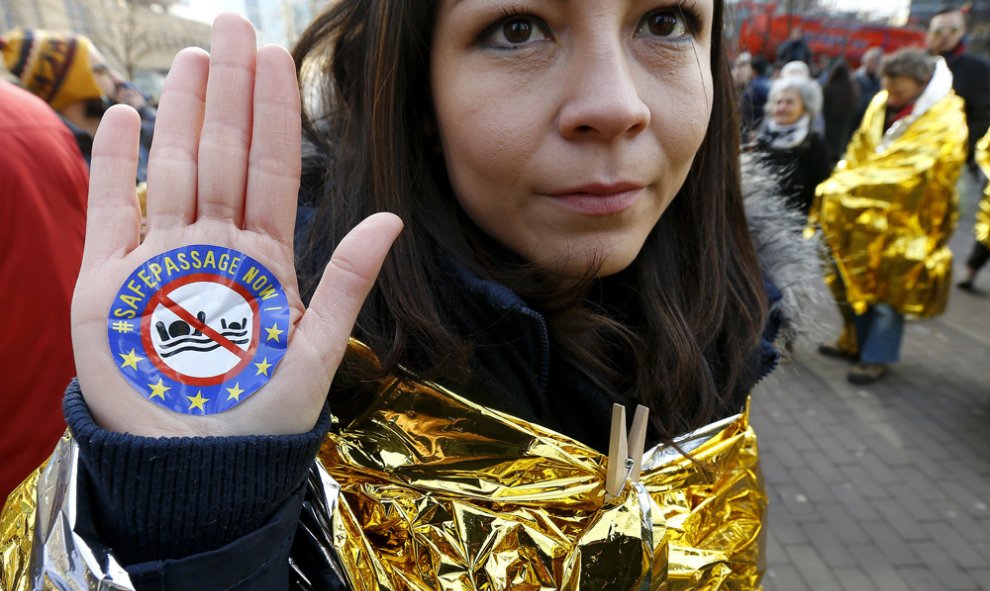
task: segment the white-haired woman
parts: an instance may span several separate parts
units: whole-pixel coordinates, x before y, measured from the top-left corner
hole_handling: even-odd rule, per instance
[[[793,207],[807,214],[813,201],[816,186],[830,175],[831,166],[827,148],[822,133],[814,129],[813,122],[822,110],[822,91],[812,79],[800,77],[779,78],[772,86],[767,104],[767,118],[757,137],[755,148],[761,160],[779,177],[781,190]]]

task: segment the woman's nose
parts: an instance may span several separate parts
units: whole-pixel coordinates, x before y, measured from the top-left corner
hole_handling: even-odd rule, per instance
[[[651,118],[650,109],[641,95],[642,90],[636,79],[635,65],[626,57],[622,47],[618,45],[599,49],[593,52],[576,53],[570,61],[568,76],[570,83],[564,85],[565,101],[560,114],[559,126],[561,134],[568,139],[594,139],[610,141],[624,137],[632,137],[648,128]]]

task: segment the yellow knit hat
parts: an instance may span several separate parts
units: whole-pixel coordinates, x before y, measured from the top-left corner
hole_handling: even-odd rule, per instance
[[[0,52],[10,72],[18,78],[26,89],[48,102],[57,112],[67,105],[78,101],[101,98],[103,93],[93,74],[90,59],[91,41],[84,36],[58,33],[35,29],[15,29],[0,37]]]

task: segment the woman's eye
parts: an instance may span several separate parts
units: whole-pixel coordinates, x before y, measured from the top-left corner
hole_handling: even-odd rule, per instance
[[[660,10],[649,13],[645,16],[638,29],[637,34],[664,37],[680,37],[689,33],[688,28],[683,19],[677,12],[668,10]]]
[[[499,48],[510,48],[538,41],[549,40],[549,35],[544,24],[534,17],[528,16],[514,16],[496,23],[485,32],[482,36],[483,43],[488,46]]]

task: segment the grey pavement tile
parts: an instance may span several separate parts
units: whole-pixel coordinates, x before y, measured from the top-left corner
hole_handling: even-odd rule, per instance
[[[857,549],[855,556],[860,566],[876,587],[885,591],[910,591],[910,589],[894,567],[875,546],[865,546]]]
[[[831,486],[832,492],[841,504],[843,509],[853,518],[858,521],[877,521],[881,519],[880,513],[861,495],[852,482],[848,481]]]
[[[783,465],[788,468],[800,468],[804,467],[804,459],[800,453],[795,447],[791,445],[789,440],[781,439],[779,444],[771,448],[768,444],[766,438],[760,437],[761,445],[761,454],[768,453],[773,455],[778,458]]]
[[[873,505],[881,515],[886,523],[890,525],[902,539],[909,541],[922,541],[930,539],[930,534],[921,527],[921,523],[911,514],[907,511],[894,500],[885,500],[881,501],[872,501]]]
[[[832,574],[831,570],[825,563],[814,547],[809,545],[792,545],[785,548],[785,551],[791,559],[802,579],[807,583],[808,587],[816,591],[833,590],[842,591],[841,586],[838,581]]]
[[[909,567],[900,571],[901,575],[913,591],[941,591],[947,589],[937,577],[928,568]]]
[[[876,433],[866,438],[864,447],[881,460],[885,466],[891,467],[892,469],[911,465],[913,460],[906,442],[899,432],[891,425],[882,425],[875,424],[870,427]]]
[[[889,486],[901,484],[900,476],[895,472],[885,463],[881,457],[868,448],[869,450],[857,456],[859,462],[870,474],[875,481],[884,486]]]
[[[899,475],[905,489],[909,490],[927,503],[931,504],[936,501],[945,501],[946,497],[944,493],[940,488],[933,486],[932,480],[914,465],[902,466],[893,468],[895,472]]]
[[[766,537],[765,556],[768,567],[772,567],[776,565],[790,565],[790,560],[784,551],[783,546],[778,539],[774,529],[768,526],[766,533]]]
[[[985,496],[974,493],[969,487],[975,484],[979,487],[979,483],[975,483],[945,479],[935,483],[945,494],[948,499],[956,503],[959,508],[964,512],[968,514],[975,514],[982,511],[978,508],[987,506],[988,501]]]
[[[768,449],[765,441],[761,437],[761,466],[764,477],[770,487],[781,485],[794,484],[793,476],[785,466],[776,453]]]
[[[932,503],[933,507],[939,514],[944,516],[944,521],[960,533],[965,540],[972,543],[985,543],[990,544],[990,520],[982,519],[972,519],[967,510],[950,501]]]
[[[841,542],[848,545],[858,545],[870,543],[870,538],[865,531],[874,522],[857,519],[843,504],[827,503],[816,506],[817,512]]]
[[[834,570],[834,574],[841,584],[844,591],[883,591],[874,585],[867,575],[862,570],[855,568],[839,568]]]
[[[845,476],[862,495],[869,499],[888,499],[890,495],[890,491],[885,487],[873,479],[871,472],[862,466],[858,465],[840,466],[840,469]]]
[[[774,534],[782,545],[799,544],[804,544],[809,543],[804,532],[788,511],[778,503],[773,503],[768,510],[768,527]]]
[[[807,408],[800,412],[793,413],[794,422],[800,427],[802,431],[810,437],[815,437],[828,436],[830,433],[830,426],[837,421],[833,418],[829,419],[829,413],[821,412],[817,412],[812,408]]]
[[[791,424],[778,427],[778,432],[785,437],[790,445],[797,451],[817,450],[817,446],[811,435],[807,432],[798,424]]]
[[[934,575],[948,590],[965,590],[976,589],[976,582],[958,566],[940,545],[934,542],[911,543],[912,548],[916,551]]]
[[[810,468],[823,482],[831,484],[837,483],[845,481],[845,476],[839,471],[837,467],[828,457],[823,451],[805,451],[800,454],[804,459],[804,465]]]
[[[951,559],[954,564],[963,569],[967,570],[990,566],[988,558],[971,543],[967,541],[953,528],[949,525],[944,523],[927,523],[922,526],[928,531],[932,538]]]
[[[842,543],[832,529],[832,524],[827,522],[816,524],[806,524],[801,526],[823,562],[832,570],[843,567],[853,567],[857,565],[856,561],[847,549],[846,544]]]
[[[763,580],[764,591],[811,591],[795,568],[789,565],[768,568]]]
[[[877,549],[891,565],[900,568],[911,566],[920,566],[925,563],[910,545],[891,527],[887,523],[878,522],[869,524],[864,524],[863,528],[874,543],[872,547]]]
[[[834,438],[848,452],[864,451],[869,448],[865,441],[871,435],[858,428],[858,420],[855,416],[851,416],[841,425],[834,426],[832,430],[832,434]],[[850,425],[855,425],[857,428],[855,432]]]
[[[900,505],[915,519],[922,521],[932,521],[941,520],[942,518],[932,506],[929,502],[922,498],[920,494],[906,484],[902,484],[895,487],[892,492],[893,496]]]
[[[844,465],[856,463],[856,456],[844,445],[840,441],[833,433],[826,436],[817,436],[814,440],[820,450],[825,453],[829,460],[838,465]],[[859,450],[864,448],[855,448]]]
[[[980,586],[978,588],[984,591],[990,591],[990,568],[986,569],[983,569],[976,571],[971,572],[971,574]]]
[[[789,471],[797,485],[804,493],[807,499],[813,504],[834,502],[835,499],[826,483],[821,479],[815,471],[809,468],[792,468]]]
[[[791,520],[803,523],[808,522],[821,521],[822,518],[815,506],[810,500],[803,487],[796,485],[783,485],[778,487],[772,494],[777,500],[777,505],[783,509]]]
[[[984,563],[990,567],[990,543],[986,542],[975,542],[972,546],[974,550],[985,558]]]
[[[966,450],[960,450],[957,456],[943,463],[952,478],[963,484],[966,490],[972,493],[974,499],[986,501],[990,494],[990,481],[986,479],[983,459],[974,457]],[[987,428],[990,429],[990,423]]]

